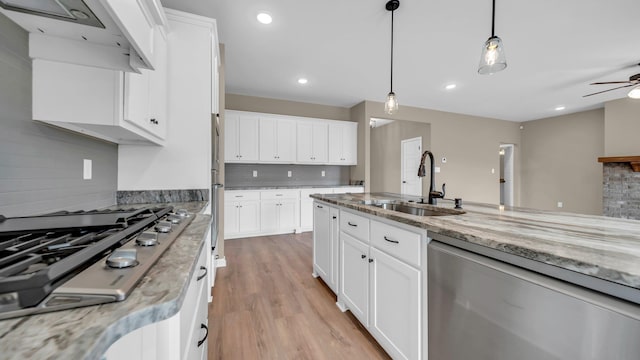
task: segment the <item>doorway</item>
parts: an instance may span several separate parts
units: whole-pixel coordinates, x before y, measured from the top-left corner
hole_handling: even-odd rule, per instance
[[[414,138],[401,140],[401,194],[405,195],[422,196],[422,178],[417,176],[421,156],[422,144],[422,137],[418,137]]]
[[[514,144],[502,144],[499,149],[500,161],[500,178],[499,182],[500,186],[500,205],[510,206],[514,206],[514,183],[513,179],[514,175]]]

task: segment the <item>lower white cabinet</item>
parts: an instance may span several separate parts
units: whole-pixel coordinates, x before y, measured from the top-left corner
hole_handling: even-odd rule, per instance
[[[255,234],[260,231],[260,193],[256,191],[225,191],[224,216],[224,226],[225,238],[233,236],[242,237],[242,236]]]
[[[423,270],[426,256],[426,231],[419,229],[412,230],[406,225],[396,226],[362,213],[356,214],[340,209],[340,255],[338,305],[343,311],[348,309],[367,329],[393,359],[421,359],[426,352],[426,303],[423,296],[425,289]],[[326,222],[318,222],[315,227],[326,226]],[[326,233],[325,229],[318,229],[319,234]]]
[[[343,193],[364,193],[364,187],[360,186],[350,186],[348,187],[322,188],[300,189],[300,230],[304,232],[313,230],[313,223],[314,219],[313,214],[313,199],[309,197],[309,195],[318,193],[323,194],[327,194],[334,193],[338,194]]]
[[[261,192],[260,217],[260,229],[262,233],[276,234],[283,233],[295,233],[299,227],[299,190],[266,190]]]
[[[321,277],[328,286],[337,294],[338,290],[339,234],[339,210],[322,203],[315,203],[313,206],[313,222],[314,226],[313,239],[313,273],[315,277]]]
[[[210,246],[205,245],[201,251],[196,266],[195,271],[189,283],[183,304],[178,313],[168,319],[145,326],[122,337],[111,346],[104,355],[104,359],[109,360],[129,359],[158,360],[198,360],[206,358],[207,354],[208,318],[208,294],[210,290],[207,280],[207,274],[208,268],[206,252],[210,250]]]

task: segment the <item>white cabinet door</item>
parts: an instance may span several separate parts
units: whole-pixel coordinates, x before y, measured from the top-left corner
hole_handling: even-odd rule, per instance
[[[298,122],[297,127],[297,161],[303,163],[328,163],[328,123],[317,121],[310,121],[308,122]]]
[[[355,317],[366,327],[368,326],[369,286],[369,246],[363,243],[351,236],[343,232],[340,232],[340,242],[341,246],[340,257],[341,272],[340,283],[340,294],[345,303]]]
[[[236,162],[239,160],[238,145],[238,128],[239,116],[230,112],[227,112],[225,118],[224,146],[225,156],[224,162]]]
[[[244,233],[257,232],[260,228],[260,208],[259,201],[255,201],[243,201],[239,202],[238,221],[239,232]]]
[[[331,284],[333,277],[332,256],[331,229],[330,208],[323,204],[315,203],[313,210],[313,266],[315,273],[321,277],[331,288]]]
[[[330,207],[329,213],[330,217],[330,238],[332,251],[331,258],[332,274],[330,283],[333,285],[332,288],[337,295],[339,287],[339,243],[339,209]]]
[[[149,119],[150,78],[152,70],[141,70],[141,74],[135,73],[125,73],[124,100],[124,120],[143,129],[148,129],[151,127],[148,123]]]
[[[239,114],[232,112],[227,112],[225,118],[225,162],[257,162],[259,158],[258,151],[259,118],[255,116],[243,114]]]
[[[279,230],[278,217],[279,202],[275,200],[262,200],[260,206],[260,230],[264,232],[273,232]]]
[[[285,120],[281,119],[277,121],[277,132],[276,130],[278,162],[292,163],[296,161],[296,122],[292,120]]]
[[[349,122],[333,123],[329,124],[329,163],[339,165],[353,165],[357,164],[357,123]]]
[[[372,247],[370,254],[372,260],[371,269],[370,325],[369,330],[373,335],[394,359],[419,359],[421,355],[421,275],[420,271]]]
[[[259,124],[259,157],[260,161],[269,162],[276,162],[278,161],[277,121],[278,120],[270,118],[261,118]]]
[[[278,229],[281,231],[292,232],[299,227],[298,210],[297,212],[299,201],[298,199],[289,199],[287,200],[281,200],[278,207]]]
[[[314,204],[313,206],[313,200],[309,200],[301,199],[300,204],[300,227],[302,231],[309,231],[313,229],[314,218],[313,213]]]
[[[224,236],[235,234],[239,232],[239,218],[238,214],[239,210],[239,206],[237,202],[225,202],[224,209]]]
[[[168,121],[168,110],[167,106],[168,100],[168,56],[167,41],[163,32],[157,26],[154,37],[155,55],[155,70],[150,74],[149,83],[149,118],[150,132],[163,139],[166,137],[166,132]]]

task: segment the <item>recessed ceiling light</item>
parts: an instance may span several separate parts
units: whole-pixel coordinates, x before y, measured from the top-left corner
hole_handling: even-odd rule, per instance
[[[452,83],[453,84],[449,84],[444,87],[448,90],[451,90],[455,88],[456,88],[457,85]]]
[[[557,111],[560,111],[565,109],[565,106],[558,106],[554,109]]]
[[[308,83],[308,79],[304,78],[299,78],[297,82],[300,84],[304,84],[303,85]]]
[[[260,13],[257,15],[257,19],[260,23],[265,24],[270,24],[272,21],[272,16],[266,13]]]

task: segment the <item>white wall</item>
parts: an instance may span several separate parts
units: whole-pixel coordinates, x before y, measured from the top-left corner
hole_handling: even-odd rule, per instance
[[[169,84],[168,109],[169,117],[166,146],[162,147],[120,145],[118,157],[118,190],[202,189],[210,188],[211,150],[211,119],[212,79],[211,46],[212,42],[211,23],[190,15],[189,23],[177,21],[175,17],[169,15]]]

